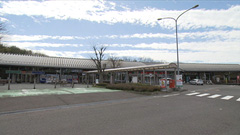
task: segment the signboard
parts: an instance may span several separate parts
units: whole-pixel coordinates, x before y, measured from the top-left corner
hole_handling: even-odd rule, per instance
[[[45,72],[39,71],[32,71],[32,74],[45,74]]]
[[[99,79],[96,79],[96,84],[99,84]]]
[[[80,70],[74,69],[76,70],[71,70],[72,73],[82,73],[84,71]]]
[[[161,88],[166,88],[165,83],[166,82],[165,79],[159,79],[159,83]]]
[[[21,74],[21,71],[19,70],[6,70],[6,73],[13,74]]]
[[[13,70],[6,70],[6,73],[9,74],[45,74],[45,72],[39,71],[27,71]]]
[[[138,77],[137,76],[133,76],[132,79],[132,83],[138,83]]]
[[[176,75],[176,83],[177,87],[183,87],[182,75]]]

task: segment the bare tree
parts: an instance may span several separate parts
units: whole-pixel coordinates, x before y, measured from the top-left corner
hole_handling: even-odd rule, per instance
[[[123,57],[121,58],[125,61],[134,62],[155,62],[152,58],[144,57]]]
[[[138,62],[151,63],[166,63],[166,61],[162,60],[153,60],[152,58],[146,57],[122,57],[121,59],[124,61],[134,62]]]
[[[116,68],[120,67],[122,60],[120,58],[113,55],[109,56],[108,60],[111,66],[111,68]]]
[[[95,64],[98,71],[99,77],[99,83],[103,83],[103,77],[104,71],[106,67],[106,65],[101,62],[104,60],[104,53],[107,48],[107,47],[102,46],[99,48],[98,48],[95,46],[93,46],[93,48],[95,55],[94,57],[91,57],[91,59]]]
[[[116,68],[120,67],[122,60],[119,58],[113,55],[112,55],[110,56],[109,56],[108,60],[112,68]],[[111,81],[109,82],[114,83],[115,83],[115,81],[116,73],[114,72],[112,73],[111,74]]]
[[[130,57],[125,56],[121,58],[123,61],[133,62],[137,62],[137,59],[133,57],[128,56]]]
[[[1,43],[1,39],[2,39],[4,34],[6,31],[4,23],[0,22],[0,45]]]

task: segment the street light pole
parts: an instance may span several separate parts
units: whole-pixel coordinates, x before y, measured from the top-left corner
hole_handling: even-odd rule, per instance
[[[181,16],[185,13],[190,10],[198,7],[200,5],[195,5],[195,6],[185,11],[179,15],[176,19],[172,17],[170,17],[158,18],[158,20],[169,19],[173,19],[175,21],[176,33],[176,41],[177,55],[177,75],[181,74],[179,72],[179,58],[178,43],[178,33],[177,22],[180,17]]]

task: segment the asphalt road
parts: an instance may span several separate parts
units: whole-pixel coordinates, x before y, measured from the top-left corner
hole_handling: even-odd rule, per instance
[[[192,86],[186,86],[189,90],[185,92],[177,93],[171,93],[167,95],[147,96],[139,96],[122,99],[114,99],[96,102],[91,102],[72,105],[59,106],[25,111],[18,111],[7,114],[0,114],[0,135],[17,135],[21,134],[28,135],[82,135],[150,135],[240,135],[240,101],[237,100],[240,98],[240,86],[213,85],[207,86]],[[212,95],[221,95],[214,98],[209,98],[210,96],[215,97]],[[227,96],[229,98],[222,99]]]

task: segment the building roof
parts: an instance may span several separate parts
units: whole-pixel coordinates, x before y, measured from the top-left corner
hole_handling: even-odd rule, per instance
[[[38,56],[26,55],[12,54],[0,53],[0,65],[20,66],[27,66],[42,67],[46,67],[65,68],[71,68],[90,69],[96,69],[96,67],[94,63],[91,59],[71,58],[57,57],[52,57]],[[121,67],[137,66],[146,65],[140,62],[121,62],[120,68]],[[107,68],[110,68],[110,65],[108,61],[104,61],[102,62],[107,64]]]
[[[103,72],[116,72],[131,71],[137,71],[145,69],[143,70],[148,70],[163,69],[173,69],[177,67],[175,63],[170,63],[168,64],[157,64],[151,65],[137,66],[129,67],[117,68],[107,69]],[[99,71],[95,70],[93,71],[88,71],[85,73],[96,73]]]
[[[0,53],[0,65],[17,66],[24,66],[43,67],[64,68],[70,68],[83,69],[96,70],[96,67],[94,63],[91,59],[74,58],[54,57],[34,56],[28,55],[8,54],[4,53]],[[240,72],[240,65],[238,64],[216,64],[196,63],[180,63],[180,70],[182,71],[197,72],[195,71],[202,72],[206,72],[231,71],[236,71]],[[150,64],[148,64],[140,62],[129,62],[121,61],[119,69],[120,68],[128,67],[145,66]],[[103,65],[104,63],[108,66],[106,66],[107,69],[111,68],[111,65],[109,61],[103,61]],[[154,63],[154,65],[158,65],[159,64]],[[151,62],[150,65],[153,65]]]
[[[214,64],[198,63],[180,63],[179,66],[181,70],[186,71],[190,71],[197,72],[195,71],[210,72],[227,71],[239,71],[240,73],[240,65],[238,64]]]

